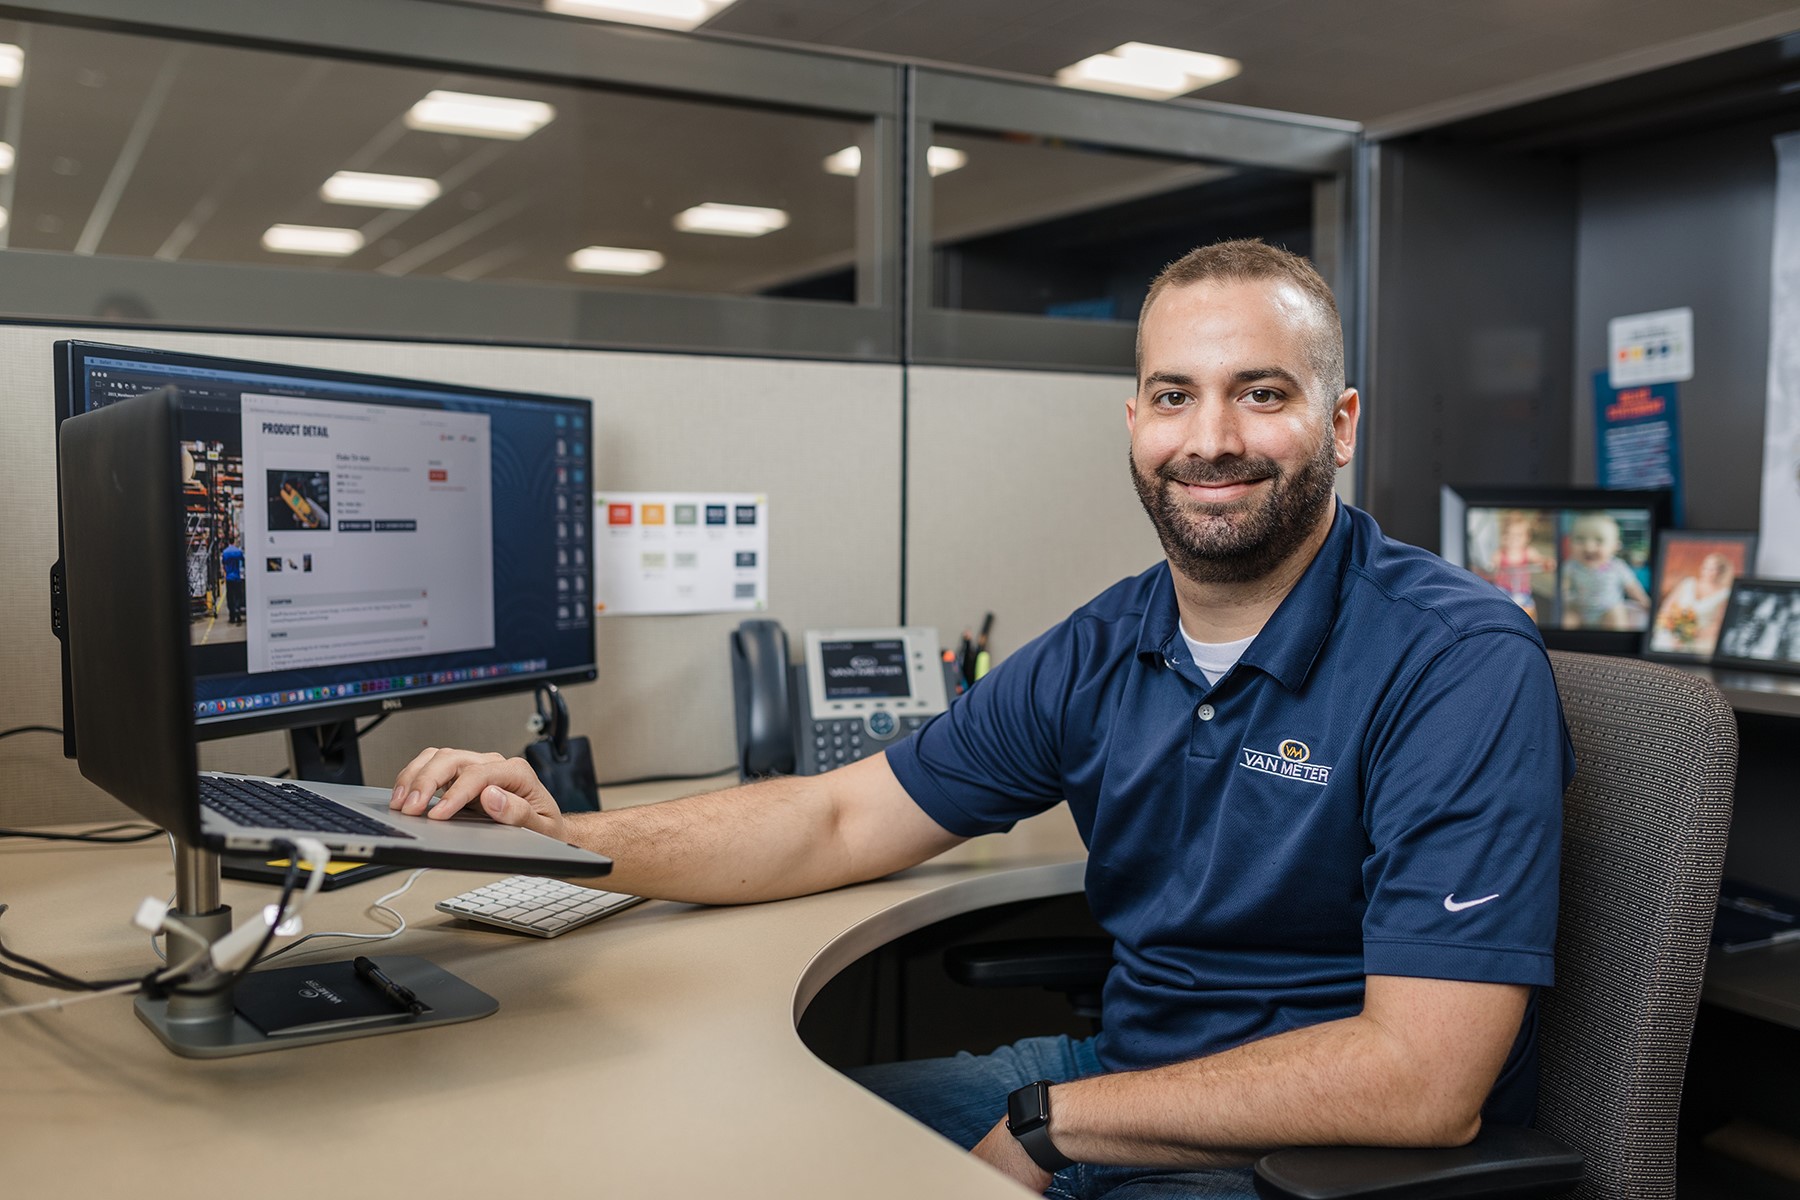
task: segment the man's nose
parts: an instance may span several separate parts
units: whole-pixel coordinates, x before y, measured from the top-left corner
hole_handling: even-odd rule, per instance
[[[1229,402],[1217,400],[1202,400],[1191,406],[1184,448],[1188,454],[1210,461],[1242,455],[1244,451],[1238,412]]]

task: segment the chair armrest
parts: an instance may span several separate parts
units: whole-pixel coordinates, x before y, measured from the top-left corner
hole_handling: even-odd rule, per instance
[[[1095,937],[1044,937],[985,942],[952,947],[944,953],[945,970],[955,982],[974,987],[1004,987],[1039,986],[1059,991],[1100,988],[1113,964],[1111,939]]]
[[[1559,1195],[1574,1187],[1583,1177],[1583,1156],[1541,1131],[1514,1126],[1486,1125],[1467,1146],[1445,1148],[1299,1147],[1280,1150],[1264,1156],[1255,1166],[1257,1195],[1269,1200],[1425,1200],[1429,1198],[1527,1198]]]

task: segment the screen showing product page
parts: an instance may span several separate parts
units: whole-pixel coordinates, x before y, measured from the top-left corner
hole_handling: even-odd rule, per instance
[[[592,404],[587,400],[153,350],[61,342],[59,412],[68,417],[166,386],[178,391],[190,639],[197,721],[256,728],[301,722],[308,711],[434,699],[518,688],[538,679],[570,679],[592,671],[595,659],[590,543]]]
[[[494,641],[492,559],[484,552],[490,541],[492,501],[489,417],[485,414],[247,394],[241,400],[245,524],[248,671],[258,672],[488,648]]]

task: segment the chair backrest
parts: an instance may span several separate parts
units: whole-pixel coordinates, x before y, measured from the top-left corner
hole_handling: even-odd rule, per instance
[[[1550,655],[1577,759],[1577,775],[1566,793],[1556,985],[1541,1000],[1541,1072],[1538,1126],[1584,1153],[1589,1175],[1576,1197],[1641,1200],[1675,1195],[1675,1133],[1683,1075],[1703,977],[1731,813],[1738,744],[1734,714],[1714,687],[1691,673],[1634,659],[1556,652]]]

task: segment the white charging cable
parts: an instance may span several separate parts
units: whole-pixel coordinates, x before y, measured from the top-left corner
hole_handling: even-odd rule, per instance
[[[292,898],[285,911],[280,904],[267,904],[256,917],[244,922],[225,936],[211,943],[205,954],[218,972],[227,973],[242,970],[272,931],[275,936],[290,936],[302,932],[302,911],[322,887],[331,858],[329,850],[314,837],[293,838],[295,859],[311,870],[306,885],[298,895]],[[168,921],[169,910],[165,903],[151,897],[141,902],[133,923],[152,934],[177,932],[193,941],[201,940],[182,923]]]

